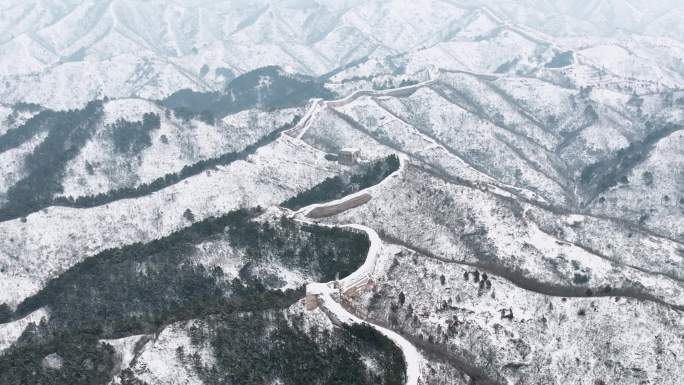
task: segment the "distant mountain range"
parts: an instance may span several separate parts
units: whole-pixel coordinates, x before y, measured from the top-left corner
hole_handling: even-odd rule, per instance
[[[254,1],[185,2],[112,0],[108,1],[45,1],[7,1],[3,3],[0,21],[0,84],[3,103],[26,101],[60,109],[81,106],[93,99],[105,97],[125,97],[162,98],[178,90],[213,91],[221,89],[236,75],[267,65],[278,65],[290,71],[316,76],[321,75],[367,57],[381,58],[447,42],[478,39],[494,25],[501,27],[514,23],[522,27],[533,28],[558,39],[553,45],[586,51],[587,57],[610,70],[627,70],[627,76],[638,76],[649,72],[649,68],[632,68],[628,61],[634,56],[658,62],[681,78],[684,32],[678,22],[684,11],[684,5],[673,9],[660,2],[604,1],[572,1],[551,5],[547,2],[527,0],[522,2],[421,0],[417,1]],[[604,37],[619,39],[623,43],[598,59],[591,54],[603,50]],[[633,34],[646,36],[646,51],[632,47],[622,41]],[[495,69],[504,63],[488,62]],[[595,36],[587,41],[582,36]]]

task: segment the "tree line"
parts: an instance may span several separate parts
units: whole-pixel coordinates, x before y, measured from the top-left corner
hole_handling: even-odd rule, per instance
[[[394,153],[384,158],[375,161],[368,165],[362,165],[360,169],[354,172],[350,175],[344,175],[327,178],[322,182],[312,187],[281,203],[281,206],[294,210],[316,203],[338,199],[379,183],[399,168],[400,163],[399,159]]]

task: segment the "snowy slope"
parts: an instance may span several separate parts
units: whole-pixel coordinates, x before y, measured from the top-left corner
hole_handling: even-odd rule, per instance
[[[39,324],[44,319],[49,319],[49,311],[43,308],[41,308],[20,319],[6,323],[0,324],[0,355],[15,342],[16,342],[29,325],[33,324],[34,326]]]
[[[339,166],[324,159],[323,153],[283,135],[279,140],[262,148],[246,160],[237,161],[227,166],[191,177],[157,192],[140,198],[119,200],[109,204],[87,209],[54,207],[29,215],[25,222],[19,219],[0,223],[0,262],[2,266],[3,286],[7,288],[0,302],[16,304],[28,295],[37,291],[45,281],[81,260],[104,249],[132,243],[151,241],[189,224],[182,214],[189,208],[198,220],[221,214],[240,207],[266,206],[277,204],[332,175]]]
[[[684,219],[682,213],[684,206],[684,191],[681,184],[684,179],[684,161],[680,155],[684,149],[684,131],[678,131],[659,141],[650,152],[645,160],[630,170],[627,175],[628,183],[618,185],[609,189],[598,199],[592,203],[592,211],[602,214],[619,216],[640,222],[648,228],[659,229],[674,238],[680,238],[684,232]]]
[[[369,310],[369,318],[388,323],[408,335],[430,341],[434,351],[451,351],[451,358],[481,368],[487,378],[504,383],[513,383],[531,378],[540,379],[546,383],[571,383],[592,384],[597,380],[626,384],[636,384],[646,381],[663,384],[676,384],[681,345],[676,331],[682,329],[682,317],[676,312],[651,303],[615,298],[568,298],[550,297],[523,290],[506,280],[489,274],[489,288],[473,281],[475,269],[464,265],[442,262],[397,246],[387,257],[375,295],[383,300],[373,301],[370,293],[359,301],[359,307]],[[388,308],[396,303],[399,292],[405,293],[405,303],[394,313]],[[506,314],[511,309],[512,319],[502,318],[502,308]],[[465,273],[470,273],[468,281],[463,279]],[[445,278],[444,284],[440,283],[440,275]]]
[[[680,46],[682,39],[676,29],[668,31],[672,16],[660,13],[654,6],[624,7],[599,3],[552,9],[535,1],[522,2],[514,12],[509,4],[486,1],[474,1],[461,4],[439,0],[347,2],[313,1],[278,2],[262,0],[248,4],[229,0],[207,3],[150,1],[145,3],[122,0],[102,2],[92,0],[53,2],[36,1],[8,3],[0,21],[4,35],[0,42],[0,83],[6,84],[0,94],[5,102],[30,101],[54,108],[73,108],[101,96],[160,98],[180,89],[218,90],[234,76],[265,65],[279,65],[297,72],[320,75],[366,57],[377,58],[408,52],[410,70],[430,64],[445,68],[487,72],[530,72],[547,62],[561,46],[572,48],[571,40],[557,44],[531,29],[538,25],[540,12],[557,12],[559,21],[578,24],[578,30],[560,35],[602,35],[611,23],[628,23],[646,39],[666,35],[673,39],[669,42],[661,39],[658,44],[666,48],[659,53],[630,48],[628,53],[620,48],[620,42],[593,43],[591,47],[579,47],[588,62],[622,78],[637,78],[669,86],[681,83],[681,67],[670,61],[664,69],[660,60],[667,48]],[[612,54],[598,57],[592,53],[606,47]],[[651,25],[645,25],[649,15],[657,17]],[[582,18],[599,18],[586,21],[587,28],[582,28]]]
[[[214,125],[195,119],[187,122],[175,117],[173,113],[148,101],[137,99],[120,99],[106,103],[104,120],[93,137],[67,165],[63,179],[63,196],[77,197],[87,195],[94,195],[126,187],[135,187],[141,184],[149,183],[167,174],[180,172],[184,167],[231,152],[238,152],[273,131],[292,121],[297,113],[297,109],[283,110],[270,114],[254,110],[247,110],[237,114],[228,116]],[[151,145],[134,154],[118,152],[114,145],[112,129],[108,126],[121,119],[131,122],[142,122],[144,113],[152,113],[158,115],[161,121],[160,127],[150,132]],[[90,165],[92,172],[88,170],[86,164]]]

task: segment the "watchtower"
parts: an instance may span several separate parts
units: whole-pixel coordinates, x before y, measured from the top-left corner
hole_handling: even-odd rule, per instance
[[[344,148],[339,151],[338,157],[338,163],[345,165],[353,165],[357,163],[360,154],[360,150],[355,148]]]

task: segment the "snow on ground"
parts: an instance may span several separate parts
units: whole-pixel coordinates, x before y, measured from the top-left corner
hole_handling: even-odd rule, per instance
[[[398,0],[389,2],[365,2],[347,12],[341,20],[344,24],[359,30],[397,51],[403,51],[435,41],[444,30],[449,28],[449,24],[466,15],[464,10],[446,2],[437,2],[430,0],[420,0],[416,1],[404,0]]]
[[[366,323],[395,343],[403,353],[406,366],[407,385],[417,385],[421,372],[421,366],[425,364],[422,356],[412,344],[400,335],[388,329],[363,321],[349,312],[333,299],[331,295],[335,290],[331,287],[331,283],[308,283],[307,288],[307,295],[316,295],[321,306],[334,317],[336,322],[340,322],[344,324],[353,324]],[[342,278],[338,281],[341,291],[355,290],[371,281],[376,274],[376,266],[383,246],[379,235],[371,228],[357,224],[349,224],[342,226],[365,232],[369,236],[370,246],[364,263],[356,270],[347,276]],[[400,168],[378,185],[361,190],[357,194],[367,193],[373,190],[390,178],[395,178],[403,173],[405,159],[401,158]],[[295,215],[307,213],[316,207],[336,204],[337,200],[323,204],[313,204],[298,211]],[[352,199],[356,194],[352,194],[342,199]],[[307,220],[300,220],[304,222],[311,222]]]
[[[480,37],[490,35],[493,31],[501,26],[500,20],[498,20],[492,16],[490,12],[488,12],[484,9],[476,9],[464,18],[465,23],[456,33],[453,39],[468,40],[476,40]]]
[[[604,106],[608,106],[617,109],[623,109],[629,105],[630,99],[635,95],[631,95],[615,91],[615,90],[599,88],[592,88],[589,93],[589,97],[593,100]]]
[[[604,383],[638,384],[645,382],[676,385],[684,353],[680,339],[684,324],[678,312],[657,304],[622,298],[569,298],[551,297],[527,291],[496,275],[488,274],[489,287],[474,281],[473,268],[455,263],[445,263],[391,244],[395,252],[383,254],[377,287],[358,301],[358,305],[367,309],[371,318],[392,324],[394,329],[439,346],[468,364],[482,369],[486,374],[502,383],[515,383],[532,377],[548,383],[571,383],[592,384],[601,379]],[[390,303],[396,303],[400,292],[405,293],[405,303],[395,312],[390,311]],[[512,319],[504,318],[511,310]]]
[[[45,70],[46,66],[44,60],[56,60],[55,54],[50,52],[28,36],[24,35],[12,41],[4,42],[0,45],[1,52],[12,52],[12,55],[0,55],[0,66],[3,70],[2,73],[18,75],[27,75]]]
[[[226,281],[230,281],[234,278],[237,278],[240,269],[245,263],[243,254],[240,250],[236,250],[227,240],[221,239],[211,239],[192,246],[196,250],[193,254],[193,258],[195,262],[209,268],[217,266],[221,268],[226,277]]]
[[[197,346],[192,343],[190,337],[191,330],[195,328],[201,329],[206,327],[205,321],[201,319],[179,322],[166,326],[156,338],[150,340],[139,346],[139,351],[134,362],[130,362],[130,369],[134,377],[150,384],[177,385],[198,385],[203,384],[194,367],[191,356],[197,353],[203,366],[212,366],[215,362],[215,358],[211,344]],[[311,311],[305,311],[304,299],[296,302],[289,308],[283,311],[285,318],[291,323],[297,321],[297,327],[304,331],[315,330],[321,332],[325,330],[331,331],[335,326],[321,308]],[[113,345],[118,352],[121,348],[128,351],[123,355],[125,364],[126,358],[130,357],[137,341],[144,342],[148,336],[134,336],[123,339],[102,341]],[[121,385],[121,379],[117,377],[109,384],[114,385]],[[178,352],[180,348],[183,352],[182,357]],[[370,369],[374,362],[370,361]]]
[[[519,104],[520,108],[534,116],[539,123],[543,124],[544,128],[557,135],[575,131],[584,121],[584,105],[578,96],[577,90],[562,87],[539,79],[523,77],[500,77],[495,82],[495,87],[499,88]]]
[[[123,370],[128,369],[135,358],[137,353],[137,349],[142,348],[149,340],[152,336],[144,335],[135,335],[117,339],[111,339],[101,340],[100,342],[111,346],[114,348],[117,359],[120,361],[118,369],[119,372]],[[113,380],[111,384],[116,383]]]
[[[442,97],[434,89],[422,88],[408,98],[386,98],[375,100],[379,105],[409,124],[423,136],[429,136],[433,142],[437,141],[445,146],[446,151],[452,153],[465,161],[473,168],[485,173],[501,182],[521,188],[532,188],[540,190],[551,200],[563,200],[563,191],[557,183],[563,177],[551,166],[559,162],[553,154],[515,133],[501,127],[485,117],[472,112],[472,107],[468,106],[469,110]],[[359,121],[369,126],[373,126],[373,121],[366,117],[372,111],[369,107],[366,112],[354,111],[353,116],[360,116]],[[539,170],[529,164],[540,165]]]
[[[10,128],[11,126],[7,120],[10,116],[12,112],[12,108],[8,107],[9,106],[0,105],[0,135],[4,135]]]
[[[563,242],[551,234],[543,232],[533,220],[527,216],[525,206],[474,188],[448,184],[408,165],[405,177],[390,181],[375,192],[372,200],[364,205],[329,219],[341,223],[359,223],[433,253],[441,258],[449,260],[500,268],[523,280],[530,279],[537,282],[542,292],[545,285],[566,287],[568,295],[583,295],[585,288],[600,294],[608,285],[614,289],[629,288],[637,282],[643,292],[667,303],[682,307],[684,303],[684,289],[681,282],[668,277],[653,274],[625,265],[621,265],[576,245]]]
[[[481,72],[534,73],[554,55],[556,46],[575,45],[585,59],[618,83],[643,82],[647,87],[682,84],[682,76],[676,72],[682,56],[681,39],[664,39],[660,33],[650,37],[622,31],[622,38],[608,39],[586,36],[587,31],[598,34],[596,25],[587,24],[583,17],[558,15],[550,20],[545,17],[527,25],[554,30],[555,35],[580,35],[584,38],[559,40],[550,45],[542,34],[513,24],[530,22],[524,15],[539,15],[538,4],[528,4],[514,12],[499,2],[486,2],[499,16],[485,8],[473,8],[437,0],[352,1],[303,4],[277,3],[262,0],[241,5],[228,1],[188,6],[162,3],[118,2],[110,6],[89,2],[63,4],[58,11],[42,5],[27,10],[19,4],[2,11],[6,18],[0,22],[5,37],[0,39],[0,51],[13,53],[0,56],[0,82],[9,84],[0,94],[6,102],[31,101],[55,108],[73,108],[93,99],[106,96],[160,98],[183,88],[208,91],[220,90],[231,77],[265,65],[280,65],[299,72],[320,75],[364,57],[381,58],[409,51],[409,73],[431,64],[453,69],[469,69]],[[658,14],[653,16],[654,22],[633,29],[664,30],[671,37],[677,29],[670,18]],[[594,10],[607,25],[613,25],[611,6]],[[576,79],[580,85],[591,79]],[[151,30],[165,33],[150,34]]]
[[[263,111],[256,109],[250,109],[226,116],[223,121],[231,130],[231,135],[234,140],[248,142],[253,142],[260,138],[269,132],[288,123],[292,122],[293,118],[298,115],[303,115],[303,108],[288,108],[271,111]]]
[[[107,96],[111,98],[135,96],[152,99],[160,99],[179,89],[189,88],[198,89],[195,81],[166,61],[136,53],[124,53],[102,60],[67,62],[47,69],[39,73],[16,77],[9,75],[0,77],[0,82],[10,84],[0,94],[4,100],[10,103],[22,101],[36,103],[48,108],[62,110],[82,107],[89,101]]]
[[[68,5],[69,12],[45,12],[55,16],[49,23],[32,25],[30,9],[23,13],[8,13],[7,40],[0,40],[6,50],[18,55],[0,56],[0,82],[12,83],[1,95],[10,102],[21,100],[32,101],[55,108],[72,108],[95,98],[136,96],[150,98],[161,98],[179,89],[214,90],[223,87],[226,79],[222,72],[229,71],[236,75],[265,65],[281,65],[299,72],[320,75],[352,61],[372,54],[381,56],[403,51],[421,44],[430,44],[445,38],[452,23],[466,14],[465,10],[450,4],[428,0],[416,3],[399,0],[387,4],[374,2],[337,5],[332,3],[298,6],[261,1],[241,6],[228,2],[188,7],[176,4],[119,2],[108,7],[88,2]],[[167,31],[162,34],[149,34],[150,30]]]
[[[421,368],[424,364],[424,359],[413,344],[397,333],[388,329],[363,320],[349,312],[332,297],[336,290],[332,288],[332,283],[309,283],[307,287],[307,295],[315,295],[318,299],[319,305],[331,319],[333,323],[350,325],[357,324],[367,324],[391,340],[402,351],[406,367],[406,385],[417,385],[421,372]],[[366,260],[362,266],[350,275],[340,280],[343,290],[352,289],[374,275],[375,267],[382,244],[376,232],[364,226],[354,224],[346,225],[367,232],[371,241],[371,246]]]
[[[585,128],[570,142],[563,148],[561,156],[576,170],[578,175],[583,166],[595,163],[605,158],[616,151],[629,146],[629,140],[609,121],[600,120],[597,123]]]
[[[581,50],[579,53],[584,59],[598,67],[605,69],[612,73],[625,78],[635,78],[660,84],[671,88],[675,88],[681,85],[684,80],[680,74],[663,67],[658,63],[647,57],[638,56],[631,50],[619,44],[603,44],[594,46]]]
[[[211,346],[195,346],[190,339],[189,330],[195,321],[173,323],[164,328],[156,338],[146,343],[130,368],[135,377],[149,384],[180,385],[204,385],[202,381],[192,366],[190,359],[193,354],[198,354],[202,362],[210,365],[215,361]],[[116,378],[112,381],[112,385],[120,385],[120,379]],[[182,358],[177,352],[180,347],[184,353]]]
[[[268,258],[259,263],[246,257],[246,250],[234,248],[229,239],[219,237],[191,246],[194,250],[191,254],[194,262],[203,265],[211,270],[215,267],[220,267],[225,281],[230,282],[240,276],[241,269],[250,263],[249,274],[260,278],[266,288],[279,290],[296,289],[313,279],[309,273],[287,266],[280,262],[276,253],[274,258]],[[273,222],[280,219],[284,212],[274,207],[255,220]],[[260,258],[267,258],[265,254]]]
[[[11,186],[26,176],[26,159],[47,136],[47,132],[43,132],[36,135],[31,139],[16,147],[0,153],[0,159],[2,178],[0,178],[0,205],[4,204],[4,196]]]
[[[379,183],[360,190],[356,192],[334,200],[321,203],[315,203],[301,208],[294,213],[295,216],[299,215],[305,217],[307,217],[312,210],[322,208],[337,206],[361,196],[366,195],[370,195],[372,200],[372,191],[374,190],[391,178],[396,178],[403,174],[405,162],[407,161],[406,157],[402,155],[403,156],[398,156],[399,160],[399,167]],[[375,234],[373,237],[377,236],[373,230],[363,226],[357,227],[351,225],[349,226],[364,231],[370,234]]]
[[[106,102],[103,105],[104,111],[103,124],[107,125],[112,124],[121,119],[133,122],[138,121],[142,121],[145,113],[163,114],[164,111],[162,107],[151,101],[135,98],[126,98],[122,99],[117,99]]]
[[[106,205],[85,209],[51,207],[28,216],[25,222],[19,219],[0,223],[0,264],[3,268],[0,281],[6,289],[0,295],[0,302],[15,304],[36,291],[48,280],[84,258],[106,249],[136,242],[145,242],[164,236],[190,224],[182,215],[189,208],[198,220],[221,214],[240,207],[268,206],[279,203],[335,174],[340,166],[324,159],[324,154],[284,134],[280,139],[260,149],[250,157],[189,178],[162,190],[140,198],[119,200]]]
[[[644,271],[670,276],[681,280],[684,276],[684,259],[679,250],[682,244],[669,239],[646,233],[639,229],[629,228],[619,221],[609,220],[599,217],[588,215],[556,215],[551,212],[528,206],[528,215],[546,234],[552,234],[560,240],[575,244],[617,263],[631,266]]]
[[[92,139],[86,143],[77,156],[67,164],[63,180],[64,196],[76,197],[101,193],[125,187],[132,187],[151,182],[170,173],[180,172],[183,167],[205,160],[218,157],[226,153],[237,152],[285,124],[290,123],[299,110],[295,109],[279,110],[271,113],[254,110],[247,110],[234,115],[230,115],[215,125],[209,125],[199,120],[183,121],[172,116],[173,114],[151,102],[140,99],[123,99],[106,102],[104,122]],[[160,128],[149,131],[151,145],[136,154],[122,153],[117,151],[114,145],[112,128],[107,126],[120,119],[135,122],[142,121],[144,113],[154,113],[160,116]]]
[[[8,106],[0,105],[0,136],[4,135],[8,130],[18,127],[22,125],[28,120],[32,117],[36,115],[39,111],[28,110],[22,109],[16,109],[12,107]]]
[[[525,226],[530,228],[526,231],[527,238],[521,234],[508,234],[514,238],[525,239],[524,245],[531,246],[540,251],[542,255],[552,255],[556,254],[561,255],[567,255],[578,259],[573,259],[573,264],[578,262],[584,272],[591,272],[592,279],[596,276],[609,275],[617,273],[612,263],[606,265],[606,261],[600,259],[580,248],[571,245],[560,243],[557,239],[542,231],[535,224],[531,223]],[[376,201],[360,208],[354,209],[332,220],[339,223],[353,223],[360,218],[362,223],[372,223],[380,228],[387,233],[387,226],[392,220],[396,220],[396,216],[392,219],[381,217],[377,218],[378,215],[386,205],[386,203],[379,203]],[[382,189],[392,193],[393,209],[401,215],[408,215],[412,217],[410,223],[416,224],[421,229],[418,233],[434,234],[438,237],[440,237],[439,231],[429,231],[424,222],[416,217],[418,216],[409,214],[410,210],[405,207],[397,207],[396,192],[401,190],[392,185],[398,183],[404,183],[408,180],[424,180],[426,177],[417,177],[414,175],[410,177],[402,177],[401,180],[395,180],[384,183]],[[487,316],[473,317],[467,321],[479,323],[483,320],[488,323],[477,327],[487,330],[490,326],[501,327],[498,323],[494,322],[496,313],[500,311],[503,303],[512,308],[511,304],[517,305],[517,303],[507,299],[512,295],[508,295],[511,291],[508,289],[503,289],[506,297],[497,301],[498,305],[493,305],[491,309],[486,310]],[[323,299],[323,306],[334,313],[342,320],[352,320],[337,303],[333,301],[329,294],[330,290],[327,285],[310,285],[309,291],[316,291]],[[590,308],[594,313],[604,306],[612,306],[613,302],[611,298],[597,298],[594,300],[586,299],[571,299],[572,302],[580,304],[573,307],[575,311],[582,314],[582,318]],[[537,316],[541,305],[536,305],[533,310],[529,304],[522,304],[522,310],[522,315],[516,306],[516,320],[520,318],[524,321],[528,319],[532,319]],[[549,354],[553,357],[552,360],[553,365],[564,365],[572,358],[568,356],[559,354],[559,351],[549,348],[543,348],[541,355],[545,354]],[[539,269],[538,263],[530,259],[521,261],[526,267],[522,270],[533,275],[540,274],[544,274],[545,268]],[[660,280],[646,275],[640,275],[637,281],[643,283],[647,288],[662,287],[663,282],[657,282]],[[377,263],[373,263],[373,273],[368,272],[362,268],[353,275],[363,271],[366,276],[372,275],[382,283],[383,277],[378,277],[377,266],[384,266],[385,269],[391,264],[386,260],[383,262]],[[501,216],[496,214],[489,218],[492,220],[488,222],[486,220],[483,222],[488,230],[494,229],[503,220],[507,219],[507,215]],[[583,223],[587,221],[587,218],[576,215],[568,218],[564,223],[569,226],[577,226],[577,223]],[[443,321],[448,319],[451,323],[450,317],[437,318],[430,317],[430,322],[438,322],[440,330],[445,330],[448,325]],[[639,306],[653,307],[665,309],[664,305],[651,304],[643,304],[637,301],[631,299],[626,301],[620,301],[621,304],[631,303],[635,303]],[[644,336],[645,339],[650,339],[650,342],[644,342],[640,341],[639,344],[649,344],[655,338],[657,344],[662,344],[662,336],[652,333],[648,336]],[[671,322],[660,319],[654,320],[651,318],[640,325],[641,330],[647,330],[651,322]],[[674,298],[681,297],[681,293],[677,294],[681,290],[671,287],[668,289],[666,285],[663,289],[664,292],[670,291]],[[610,311],[604,314],[602,321],[604,323],[610,322],[616,311]],[[663,244],[657,244],[650,240],[650,247],[655,247],[654,251],[657,253],[663,251]],[[512,352],[507,354],[530,354],[528,353],[520,353],[520,347],[518,346],[513,349],[506,347],[503,351]],[[569,333],[564,335],[563,343],[572,345],[575,341]],[[515,233],[518,226],[511,225],[503,227],[504,231]],[[504,234],[489,235],[496,239],[495,244],[500,245],[500,239],[507,236]],[[391,283],[405,289],[404,280],[398,279]],[[475,333],[469,341],[479,340],[482,338],[491,338]],[[584,345],[570,347],[573,352],[580,352]],[[372,215],[374,221],[367,221],[368,217],[364,217],[363,212],[365,211]],[[559,317],[560,322],[569,318],[565,313]],[[509,250],[512,245],[509,240],[506,246],[499,248]],[[668,355],[665,359],[670,360],[678,354],[672,351],[672,356]],[[608,372],[599,372],[600,375],[608,376],[616,374]],[[468,198],[472,202],[483,202],[482,198],[478,199]],[[485,210],[493,213],[501,209],[490,208]],[[430,301],[417,301],[424,304],[437,302],[431,299]],[[401,231],[417,234],[405,227]],[[443,272],[448,270],[443,267],[433,271]],[[515,377],[520,375],[513,373],[506,373],[506,376],[510,376]],[[561,301],[556,297],[552,301],[563,303],[566,300]],[[511,339],[513,342],[517,337],[514,336],[522,333],[518,331]],[[583,367],[590,367],[597,362],[591,362]],[[657,314],[660,315],[664,311],[673,312],[670,310],[659,310]],[[633,355],[638,349],[631,349],[629,354]],[[428,212],[439,212],[439,208],[434,210],[425,210]],[[529,301],[527,294],[519,296]],[[587,322],[582,322],[579,327],[584,328]],[[479,314],[483,311],[476,308],[475,313]],[[473,347],[472,343],[470,346],[466,345],[460,349]],[[378,253],[373,252],[368,255],[378,256]],[[671,313],[669,320],[676,320]],[[525,330],[533,335],[538,332]],[[421,194],[420,191],[413,191],[408,194],[414,193]],[[459,272],[454,276],[459,277],[463,274]],[[542,295],[537,294],[534,296],[549,298]],[[683,325],[680,322],[677,327],[681,329]],[[467,314],[473,314],[466,307]],[[488,355],[483,354],[482,357],[490,357],[491,353]],[[385,258],[389,253],[381,253]],[[639,275],[639,273],[633,271],[629,274],[635,274]],[[629,251],[632,253],[639,250],[633,249]],[[491,346],[491,343],[484,343],[485,346]],[[589,221],[597,221],[593,218],[589,218]],[[626,340],[623,335],[622,342],[623,344]],[[598,357],[593,357],[590,359],[595,361]],[[588,354],[597,355],[596,351]],[[670,363],[670,368],[677,365]],[[523,367],[530,365],[524,362]],[[619,329],[611,329],[617,333]],[[527,347],[524,349],[529,349],[528,345],[522,345]],[[378,195],[378,192],[374,192],[373,195]],[[548,303],[549,299],[545,299],[546,303]],[[437,325],[431,325],[433,329]],[[392,224],[389,226],[393,227],[396,225]],[[407,290],[411,289],[410,284]],[[522,289],[515,289],[522,292]],[[673,338],[671,335],[666,338]],[[659,288],[656,292],[661,291]],[[599,224],[607,224],[599,222]],[[410,228],[416,226],[408,226]],[[372,231],[373,235],[376,232]],[[551,213],[544,213],[548,215]],[[546,318],[544,320],[546,324]],[[366,229],[365,227],[360,227]]]
[[[0,223],[0,301],[15,305],[69,266],[108,247],[157,238],[189,224],[181,215],[188,208],[200,219],[242,206],[273,205],[341,170],[323,159],[321,151],[334,152],[343,147],[360,147],[363,158],[399,153],[409,166],[373,190],[370,202],[323,221],[330,224],[356,223],[424,249],[448,263],[386,244],[350,280],[357,282],[370,274],[380,283],[382,308],[373,315],[383,318],[395,294],[404,290],[415,314],[399,309],[399,331],[433,336],[485,370],[500,373],[505,382],[516,383],[532,377],[543,383],[675,383],[680,377],[682,316],[662,304],[607,296],[606,288],[636,287],[663,302],[683,306],[681,243],[647,233],[649,228],[677,239],[682,236],[681,133],[664,138],[628,176],[629,182],[610,189],[590,207],[593,215],[565,215],[515,200],[519,197],[566,207],[578,198],[572,185],[584,166],[609,157],[645,135],[642,122],[679,123],[684,113],[677,104],[682,95],[668,88],[682,88],[682,43],[621,32],[620,39],[577,38],[549,43],[480,9],[464,9],[445,1],[395,1],[294,7],[289,4],[257,4],[238,9],[230,3],[212,4],[209,18],[207,8],[125,3],[72,5],[57,13],[13,7],[0,23],[9,33],[0,38],[0,51],[13,53],[12,60],[0,55],[2,102],[33,101],[57,108],[70,108],[103,96],[160,98],[180,88],[217,90],[232,76],[270,63],[317,75],[369,54],[370,60],[333,76],[331,87],[345,94],[387,79],[425,79],[439,68],[472,73],[442,71],[439,77],[399,95],[388,92],[359,92],[337,102],[318,102],[302,129],[285,136],[248,159],[198,175],[151,195],[84,210],[52,207],[19,220]],[[215,128],[196,121],[183,125],[146,100],[131,99],[106,102],[107,123],[121,117],[138,121],[144,111],[159,111],[163,127],[151,133],[153,145],[137,157],[115,156],[103,130],[66,169],[65,195],[90,194],[148,181],[201,159],[242,148],[299,112],[267,113],[247,111],[224,118]],[[189,383],[200,381],[175,360],[173,341],[188,342],[181,325],[165,329],[136,369],[148,382]],[[611,28],[615,3],[591,3],[535,24],[563,35]],[[198,245],[198,263],[221,266],[230,276],[242,262],[239,252],[216,240]],[[515,286],[521,277],[547,284],[577,289],[573,295],[589,289],[606,297],[567,299],[530,292]],[[6,165],[0,193],[21,176],[23,156],[37,143],[30,142],[0,155],[0,164]],[[512,283],[491,273],[491,291],[460,277],[475,269],[458,263],[479,264],[513,271]],[[573,51],[576,60],[566,68],[543,68],[562,46]],[[295,286],[306,278],[274,264],[268,272]],[[165,21],[166,34],[135,38],[147,28],[139,20]],[[677,25],[670,14],[633,28],[652,31]],[[538,11],[529,7],[501,17],[521,20],[538,17]],[[595,215],[642,220],[642,230]],[[336,302],[323,301],[338,317],[355,322]],[[98,163],[93,176],[86,174],[85,161]],[[617,9],[617,13],[631,20],[634,8]],[[566,13],[587,13],[596,25]],[[129,17],[133,9],[159,18]],[[15,336],[20,328],[4,324],[0,328]],[[94,9],[86,25],[73,22]],[[502,317],[502,308],[514,311],[511,321]],[[9,107],[0,107],[0,118],[11,114]],[[10,128],[6,121],[0,124],[0,134]]]
[[[684,235],[684,217],[681,212],[684,208],[684,161],[681,156],[684,149],[684,131],[678,131],[659,141],[648,154],[645,160],[641,162],[631,169],[627,175],[627,183],[620,183],[605,192],[590,205],[593,213],[626,218],[634,222],[641,222],[647,227],[676,239]]]
[[[557,134],[547,131],[526,112],[519,101],[500,91],[496,88],[496,80],[461,72],[441,72],[439,80],[443,84],[442,91],[460,104],[468,107],[477,113],[486,117],[498,125],[520,134],[547,150],[551,149],[559,140]]]
[[[343,226],[365,232],[367,234],[371,244],[366,258],[363,264],[355,271],[349,275],[341,279],[340,283],[343,289],[355,287],[365,282],[373,275],[378,256],[382,243],[377,233],[373,230],[365,226],[356,224],[351,224]]]
[[[385,58],[376,58],[374,57],[343,70],[331,77],[326,84],[329,86],[331,85],[340,86],[344,83],[352,82],[352,79],[368,79],[383,75],[392,75],[394,72],[391,67],[392,61]]]
[[[446,148],[414,127],[387,112],[381,112],[379,118],[369,119],[365,127],[356,127],[345,120],[331,108],[319,109],[312,117],[307,130],[301,134],[302,139],[316,147],[334,153],[344,147],[360,148],[362,157],[367,154],[386,155],[393,153],[403,153],[417,161],[436,166],[441,171],[453,178],[468,180],[476,184],[489,183],[503,187],[507,190],[516,190],[518,194],[525,196],[531,199],[545,201],[537,193],[507,185],[474,168],[451,150]],[[343,102],[335,102],[336,108],[354,108],[354,102],[347,105]],[[383,99],[381,104],[392,106],[392,99]],[[469,135],[455,135],[463,141],[468,141]],[[420,118],[414,118],[419,122],[414,124],[423,127],[426,123],[421,123]],[[387,127],[395,128],[391,132],[387,132]],[[361,102],[369,103],[362,97]],[[379,102],[376,98],[371,104]]]
[[[424,360],[422,356],[414,346],[402,336],[395,332],[385,328],[364,321],[350,313],[345,309],[331,297],[329,292],[322,292],[319,297],[321,301],[321,305],[330,312],[341,322],[345,324],[361,324],[365,323],[371,326],[377,331],[387,337],[399,347],[403,353],[406,366],[406,385],[417,385],[421,370],[421,366]]]
[[[476,41],[453,41],[443,42],[422,51],[414,51],[409,54],[407,69],[411,72],[428,64],[432,64],[438,67],[451,70],[464,70],[490,74],[498,72],[507,72],[514,69],[523,72],[531,71],[551,59],[553,53],[549,47],[542,46],[530,40],[516,32],[506,28],[502,28]]]
[[[43,307],[29,314],[23,318],[3,324],[0,324],[0,355],[15,342],[17,341],[27,327],[31,323],[38,325],[42,319],[49,319],[49,311]]]

